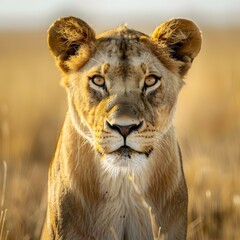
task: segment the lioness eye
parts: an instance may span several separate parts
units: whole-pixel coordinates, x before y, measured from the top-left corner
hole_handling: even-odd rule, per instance
[[[160,79],[161,78],[154,75],[150,75],[146,77],[144,83],[145,87],[150,87],[156,84]]]
[[[105,85],[105,81],[104,77],[103,77],[99,75],[95,75],[97,76],[93,76],[91,79],[94,84],[98,86],[103,87]]]

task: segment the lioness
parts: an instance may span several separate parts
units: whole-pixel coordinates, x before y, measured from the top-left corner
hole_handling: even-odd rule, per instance
[[[178,94],[184,83],[182,79],[190,67],[193,60],[200,51],[201,43],[201,34],[198,28],[192,21],[184,19],[172,19],[161,24],[154,32],[151,37],[147,35],[124,26],[96,35],[91,27],[83,21],[74,17],[67,17],[56,20],[50,28],[48,34],[48,41],[49,47],[56,60],[58,67],[63,71],[62,85],[66,88],[69,108],[66,117],[49,171],[47,219],[41,239],[60,239],[64,240],[85,239],[96,239],[103,240],[114,239],[111,229],[115,229],[115,233],[120,240],[133,240],[152,239],[152,229],[149,214],[129,179],[130,175],[134,176],[134,180],[146,202],[151,206],[156,218],[156,222],[166,239],[186,239],[188,194],[182,167],[181,155],[176,138],[172,122],[175,112]]]

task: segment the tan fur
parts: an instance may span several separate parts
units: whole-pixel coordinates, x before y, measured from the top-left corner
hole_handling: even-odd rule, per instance
[[[183,78],[200,49],[201,43],[201,35],[197,26],[190,20],[174,19],[161,24],[154,32],[152,37],[123,26],[96,36],[93,30],[82,20],[72,17],[58,19],[50,28],[48,37],[49,47],[64,75],[62,82],[67,91],[69,108],[59,139],[55,154],[51,163],[49,171],[48,194],[48,207],[45,227],[41,239],[63,239],[67,240],[82,239],[114,239],[110,229],[114,228],[119,239],[130,240],[152,239],[152,233],[149,215],[129,179],[130,174],[134,176],[135,182],[155,215],[157,223],[166,239],[186,239],[187,215],[187,189],[182,168],[182,161],[172,122],[174,116],[178,94],[183,84]],[[154,86],[148,87],[144,84],[145,78],[154,75],[157,79]],[[97,86],[93,80],[94,75],[101,76],[105,79],[104,87]]]

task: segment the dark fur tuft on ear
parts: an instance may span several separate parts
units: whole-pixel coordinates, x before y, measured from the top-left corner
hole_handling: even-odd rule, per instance
[[[61,18],[55,21],[49,29],[48,32],[48,45],[50,50],[55,57],[59,66],[64,72],[68,72],[71,68],[71,63],[69,63],[73,56],[78,55],[82,55],[83,59],[83,65],[87,60],[86,56],[89,56],[92,48],[92,44],[95,40],[95,33],[89,25],[83,21],[77,18],[73,17],[64,17],[66,18]],[[79,66],[82,64],[78,64]]]
[[[157,27],[152,36],[152,39],[159,42],[159,44],[168,48],[170,52],[170,56],[174,59],[183,63],[179,72],[180,75],[183,76],[185,75],[190,67],[193,60],[198,54],[201,48],[202,39],[200,31],[198,27],[193,21],[185,19],[172,19],[163,23],[158,27]]]

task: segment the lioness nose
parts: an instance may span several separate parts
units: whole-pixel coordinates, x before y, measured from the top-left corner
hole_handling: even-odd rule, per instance
[[[138,124],[133,124],[124,126],[122,125],[115,124],[111,125],[107,120],[107,126],[111,129],[117,131],[125,138],[132,132],[135,131],[139,130],[143,124],[143,121],[142,121]]]

